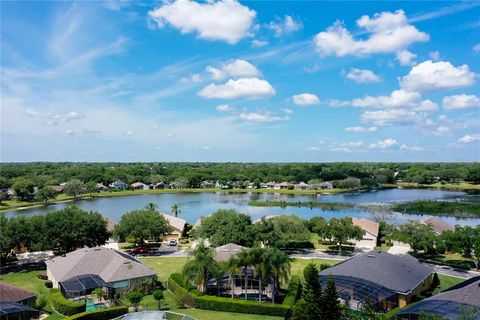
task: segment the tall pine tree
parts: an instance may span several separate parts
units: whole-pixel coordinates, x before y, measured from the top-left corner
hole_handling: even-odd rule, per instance
[[[324,320],[328,319],[329,320],[340,320],[342,315],[341,308],[340,304],[338,300],[338,295],[334,279],[330,277],[327,282],[326,288],[323,292],[321,302],[321,306],[322,306],[321,310],[322,314],[321,318]]]
[[[304,288],[302,295],[302,299],[298,301],[294,308],[292,320],[321,320],[321,300],[322,292],[319,275],[319,271],[316,265],[311,263],[305,267],[304,272],[305,283]]]

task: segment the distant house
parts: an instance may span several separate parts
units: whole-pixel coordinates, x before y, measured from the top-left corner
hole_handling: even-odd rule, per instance
[[[357,248],[370,250],[374,250],[377,244],[377,240],[379,232],[379,224],[373,221],[367,219],[363,219],[352,217],[352,221],[353,225],[361,228],[365,233],[362,240],[355,241],[355,245]]]
[[[448,289],[447,290],[423,300],[412,306],[400,311],[396,318],[403,320],[418,320],[421,314],[434,314],[439,316],[443,319],[455,320],[460,318],[462,308],[476,308],[477,312],[473,319],[480,320],[480,277],[476,277],[465,281]]]
[[[381,251],[374,251],[358,255],[323,271],[320,274],[322,285],[325,285],[330,277],[334,278],[339,296],[344,304],[355,310],[360,310],[368,304],[378,311],[385,312],[397,307],[403,307],[412,301],[416,296],[430,288],[434,278],[434,271],[433,267],[423,264],[410,255],[394,255]]]
[[[274,189],[288,189],[290,185],[288,182],[282,182],[280,183],[275,185]]]
[[[253,182],[248,182],[246,186],[247,189],[255,189],[257,188],[257,184]]]
[[[116,225],[117,225],[119,224],[115,221],[111,219],[107,218],[107,231],[111,233],[114,231]]]
[[[167,241],[172,240],[179,240],[182,236],[183,232],[185,228],[186,222],[185,220],[174,216],[162,213],[162,214],[172,228],[172,231],[168,234],[164,235],[163,239]]]
[[[444,231],[454,230],[455,228],[449,224],[438,218],[433,216],[423,219],[422,223],[429,225],[433,228],[433,230],[437,235],[441,235]]]
[[[152,184],[151,187],[153,189],[164,189],[166,187],[165,183],[161,181],[162,182],[155,183],[157,184]]]
[[[149,188],[149,186],[141,182],[135,182],[130,185],[134,190],[148,190]]]
[[[27,290],[15,286],[2,281],[0,281],[0,318],[3,319],[26,320],[34,318],[38,318],[39,312],[33,308],[36,300],[36,294]]]
[[[207,180],[205,180],[200,183],[200,187],[205,189],[208,188],[214,188],[215,186],[215,184]]]
[[[235,255],[240,251],[247,248],[236,244],[231,243],[215,248],[215,252],[214,259],[218,262],[220,262],[227,261],[230,257]]]
[[[127,188],[129,186],[126,183],[120,180],[117,180],[113,182],[108,186],[111,188],[117,190],[122,190]]]
[[[225,183],[225,184],[220,182],[217,180],[214,187],[217,188],[223,189],[227,189],[231,187],[230,186],[229,183]]]
[[[269,189],[274,189],[276,185],[276,183],[274,182],[267,182],[266,184],[266,188]]]
[[[303,182],[299,182],[301,183],[295,184],[294,189],[297,190],[306,190],[311,188],[312,187],[308,184]]]
[[[109,188],[102,183],[97,183],[96,185],[96,189],[99,191],[107,191],[108,189]]]
[[[63,193],[64,191],[65,186],[63,185],[54,185],[50,186],[47,186],[56,192],[59,193]]]
[[[85,248],[74,251],[62,256],[55,257],[46,261],[48,279],[52,281],[54,288],[59,288],[66,297],[71,297],[77,293],[71,288],[86,288],[84,294],[88,293],[99,287],[108,288],[110,295],[116,295],[132,288],[140,286],[143,283],[152,279],[156,279],[157,272],[138,261],[130,255],[120,251],[103,247],[96,247],[94,248]]]
[[[323,182],[319,184],[319,189],[333,189],[333,184],[329,182]]]

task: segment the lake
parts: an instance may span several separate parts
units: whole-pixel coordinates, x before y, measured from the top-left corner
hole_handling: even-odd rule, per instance
[[[169,213],[172,204],[179,204],[181,209],[181,217],[189,223],[193,223],[202,216],[208,215],[219,209],[234,209],[252,216],[252,220],[260,219],[262,216],[278,214],[296,214],[306,219],[319,215],[325,218],[351,216],[369,218],[369,214],[359,209],[353,209],[337,211],[325,211],[319,208],[295,207],[282,208],[276,207],[255,207],[247,205],[249,201],[265,201],[269,200],[286,201],[341,202],[357,204],[377,204],[406,201],[433,199],[451,201],[466,197],[466,193],[460,192],[447,191],[428,189],[385,189],[367,192],[326,195],[292,195],[265,193],[231,193],[227,192],[205,193],[150,194],[143,194],[127,196],[94,198],[76,202],[53,204],[46,207],[34,208],[4,213],[8,217],[23,215],[43,214],[74,204],[85,210],[92,211],[97,211],[118,222],[123,214],[131,210],[143,208],[146,204],[152,202],[158,205],[160,211]],[[451,224],[470,225],[474,226],[480,223],[480,218],[468,218],[442,217],[443,220]],[[422,216],[396,213],[391,219],[390,223],[401,223],[409,219],[422,219]]]

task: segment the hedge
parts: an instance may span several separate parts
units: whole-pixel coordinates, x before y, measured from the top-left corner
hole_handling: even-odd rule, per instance
[[[46,280],[44,283],[45,287],[48,288],[52,288],[53,286],[53,282],[50,280]]]
[[[120,306],[118,307],[114,307],[110,308],[91,311],[79,313],[72,316],[66,318],[65,320],[106,320],[113,319],[128,313],[128,307],[124,306]]]
[[[184,279],[181,274],[175,273],[170,276],[168,283],[168,288],[183,302],[189,306],[200,309],[242,313],[268,315],[286,317],[290,312],[292,305],[288,303],[293,299],[289,298],[286,304],[274,304],[252,301],[205,295],[201,293],[188,283]],[[298,285],[292,284],[292,291],[295,291],[295,297],[299,289],[298,278],[297,281],[293,281]]]
[[[63,315],[69,316],[83,312],[86,310],[86,306],[85,302],[74,302],[66,299],[58,289],[51,289],[50,294],[53,306],[55,310],[59,313]]]
[[[295,275],[291,277],[289,285],[287,291],[287,293],[282,304],[284,305],[293,306],[302,293],[302,287],[300,283],[300,280],[298,276]]]

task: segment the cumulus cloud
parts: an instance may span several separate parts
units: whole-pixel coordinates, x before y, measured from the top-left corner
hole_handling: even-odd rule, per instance
[[[218,80],[224,79],[228,77],[236,78],[247,77],[257,77],[261,75],[260,71],[253,65],[247,61],[240,59],[235,60],[224,63],[217,67],[212,66],[208,66],[206,69],[213,79]]]
[[[251,45],[254,47],[261,48],[259,47],[263,47],[267,45],[268,45],[268,41],[264,40],[261,40],[255,39],[251,41]]]
[[[477,43],[473,48],[474,52],[478,53],[479,51],[480,53],[480,43]]]
[[[374,124],[378,126],[395,125],[403,125],[420,124],[425,123],[426,119],[425,115],[415,112],[404,109],[387,109],[389,110],[369,111],[364,112],[361,116],[361,120],[365,122],[369,122]]]
[[[444,97],[442,101],[442,105],[444,109],[462,109],[480,107],[480,99],[475,95],[471,95],[461,94],[459,95],[455,95]]]
[[[458,142],[463,144],[467,144],[472,143],[478,141],[480,141],[480,135],[477,134],[469,135],[468,134],[458,139]]]
[[[344,75],[348,79],[358,83],[365,83],[380,82],[381,80],[380,76],[376,75],[373,71],[364,69],[352,68],[351,68],[349,72]]]
[[[366,96],[362,98],[356,98],[351,101],[351,105],[355,107],[385,108],[406,108],[410,109],[414,111],[422,111],[426,112],[430,111],[434,111],[438,109],[438,105],[430,100],[421,100],[421,95],[417,92],[413,92],[400,89],[401,90],[396,90],[391,93],[390,96]]]
[[[458,67],[453,66],[450,62],[438,61],[440,62],[434,62],[430,60],[427,60],[413,67],[407,75],[401,78],[400,83],[403,89],[413,91],[430,91],[456,88],[472,86],[475,82],[475,73],[469,70],[469,66],[465,64]]]
[[[203,79],[202,78],[200,74],[196,73],[186,77],[183,77],[179,80],[183,83],[197,83],[202,82]]]
[[[149,12],[149,18],[156,23],[158,28],[162,28],[167,24],[179,30],[182,34],[192,33],[196,33],[199,38],[210,40],[219,40],[224,41],[230,44],[234,44],[243,38],[251,36],[251,31],[256,14],[256,12],[234,0],[209,1],[200,3],[195,1],[187,0],[178,0],[171,2],[166,2],[160,7]]]
[[[374,126],[370,127],[355,126],[357,127],[346,127],[344,130],[348,132],[362,133],[369,132],[375,132],[379,129],[378,128]]]
[[[438,136],[442,136],[449,135],[451,132],[450,128],[448,126],[442,125],[444,126],[440,126],[435,129],[434,134]]]
[[[420,146],[408,146],[404,144],[403,143],[400,147],[401,150],[412,152],[420,152],[425,151],[425,148]]]
[[[302,24],[300,21],[296,20],[291,16],[289,15],[285,15],[283,19],[279,17],[276,17],[274,21],[271,22],[266,26],[275,33],[275,36],[280,37],[283,35],[294,32],[302,28]]]
[[[303,93],[301,94],[293,95],[292,98],[293,103],[297,105],[303,106],[308,105],[315,105],[320,103],[320,101],[318,97],[314,94],[308,93]]]
[[[211,84],[203,88],[198,94],[200,96],[209,99],[227,99],[248,98],[250,99],[263,98],[275,95],[275,91],[268,81],[260,79],[255,77],[256,78],[242,78],[235,80],[231,79],[223,84]]]
[[[416,64],[417,63],[413,60],[418,56],[415,54],[414,54],[407,50],[403,50],[396,52],[396,60],[398,60],[401,66],[411,66]]]
[[[234,109],[234,108],[227,104],[221,104],[216,107],[216,110],[220,112],[226,112],[233,111]]]
[[[245,121],[254,122],[270,122],[285,121],[289,120],[289,116],[281,117],[268,112],[258,113],[260,112],[242,112],[239,116],[240,119]]]
[[[308,151],[321,151],[322,149],[321,147],[315,146],[310,146],[312,147],[308,147],[307,150]]]
[[[424,42],[429,40],[429,35],[420,31],[413,26],[409,24],[407,19],[403,10],[398,10],[394,12],[386,12],[378,13],[371,17],[364,15],[356,21],[358,27],[362,28],[369,34],[368,38],[364,40],[355,38],[344,26],[342,22],[337,21],[325,31],[319,33],[315,36],[314,41],[317,51],[321,54],[326,56],[330,55],[343,56],[352,55],[359,56],[377,53],[396,52],[406,48],[416,42]]]
[[[398,143],[395,139],[389,138],[388,139],[377,141],[376,143],[372,143],[367,147],[370,149],[386,149],[391,148],[397,145],[398,145]]]
[[[342,152],[349,153],[353,151],[349,148],[345,147],[332,147],[331,150],[333,152]]]

